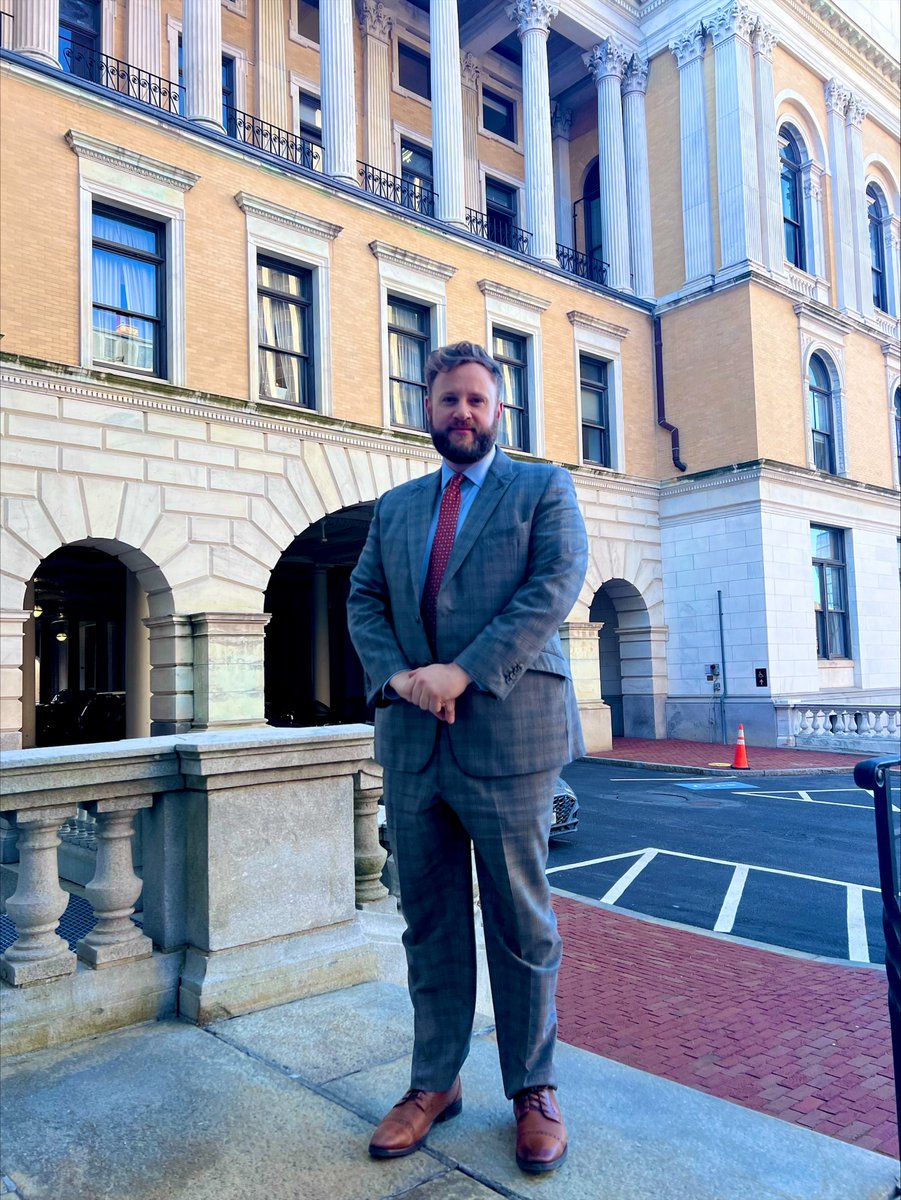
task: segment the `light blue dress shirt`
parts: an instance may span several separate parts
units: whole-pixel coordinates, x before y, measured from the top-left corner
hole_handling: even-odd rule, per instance
[[[483,485],[496,453],[496,446],[492,446],[488,454],[477,462],[472,464],[463,470],[464,478],[461,482],[461,503],[454,535],[458,536],[476,496]],[[449,464],[446,460],[442,460],[441,477],[441,488],[435,507],[426,542],[419,583],[419,595],[421,599],[425,584],[431,552],[439,520],[441,500],[447,485],[460,468]]]

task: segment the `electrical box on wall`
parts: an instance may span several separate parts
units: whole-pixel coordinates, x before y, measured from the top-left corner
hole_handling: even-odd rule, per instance
[[[705,666],[706,678],[708,682],[713,682],[719,678],[720,672],[718,663],[712,663]]]

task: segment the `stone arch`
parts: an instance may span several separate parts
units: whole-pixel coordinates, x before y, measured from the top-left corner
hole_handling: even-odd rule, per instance
[[[827,141],[823,134],[817,117],[806,99],[799,93],[790,89],[785,89],[776,96],[775,104],[777,116],[776,123],[777,133],[784,123],[790,124],[802,140],[810,160],[825,169],[827,161]]]

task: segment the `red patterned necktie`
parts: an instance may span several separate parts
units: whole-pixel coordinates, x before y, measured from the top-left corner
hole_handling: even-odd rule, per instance
[[[455,473],[444,489],[421,602],[421,609],[427,634],[434,648],[437,622],[437,600],[441,582],[447,566],[453,546],[461,502],[461,485],[464,477],[462,472]]]

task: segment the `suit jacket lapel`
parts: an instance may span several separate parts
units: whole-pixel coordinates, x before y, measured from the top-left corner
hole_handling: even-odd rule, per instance
[[[478,494],[474,499],[466,519],[454,543],[442,583],[447,582],[460,567],[498,505],[514,475],[513,462],[498,449],[494,461]]]
[[[441,471],[423,477],[418,481],[419,485],[409,506],[408,521],[408,547],[410,575],[414,598],[414,610],[418,608],[420,597],[420,580],[429,528],[440,489]]]

